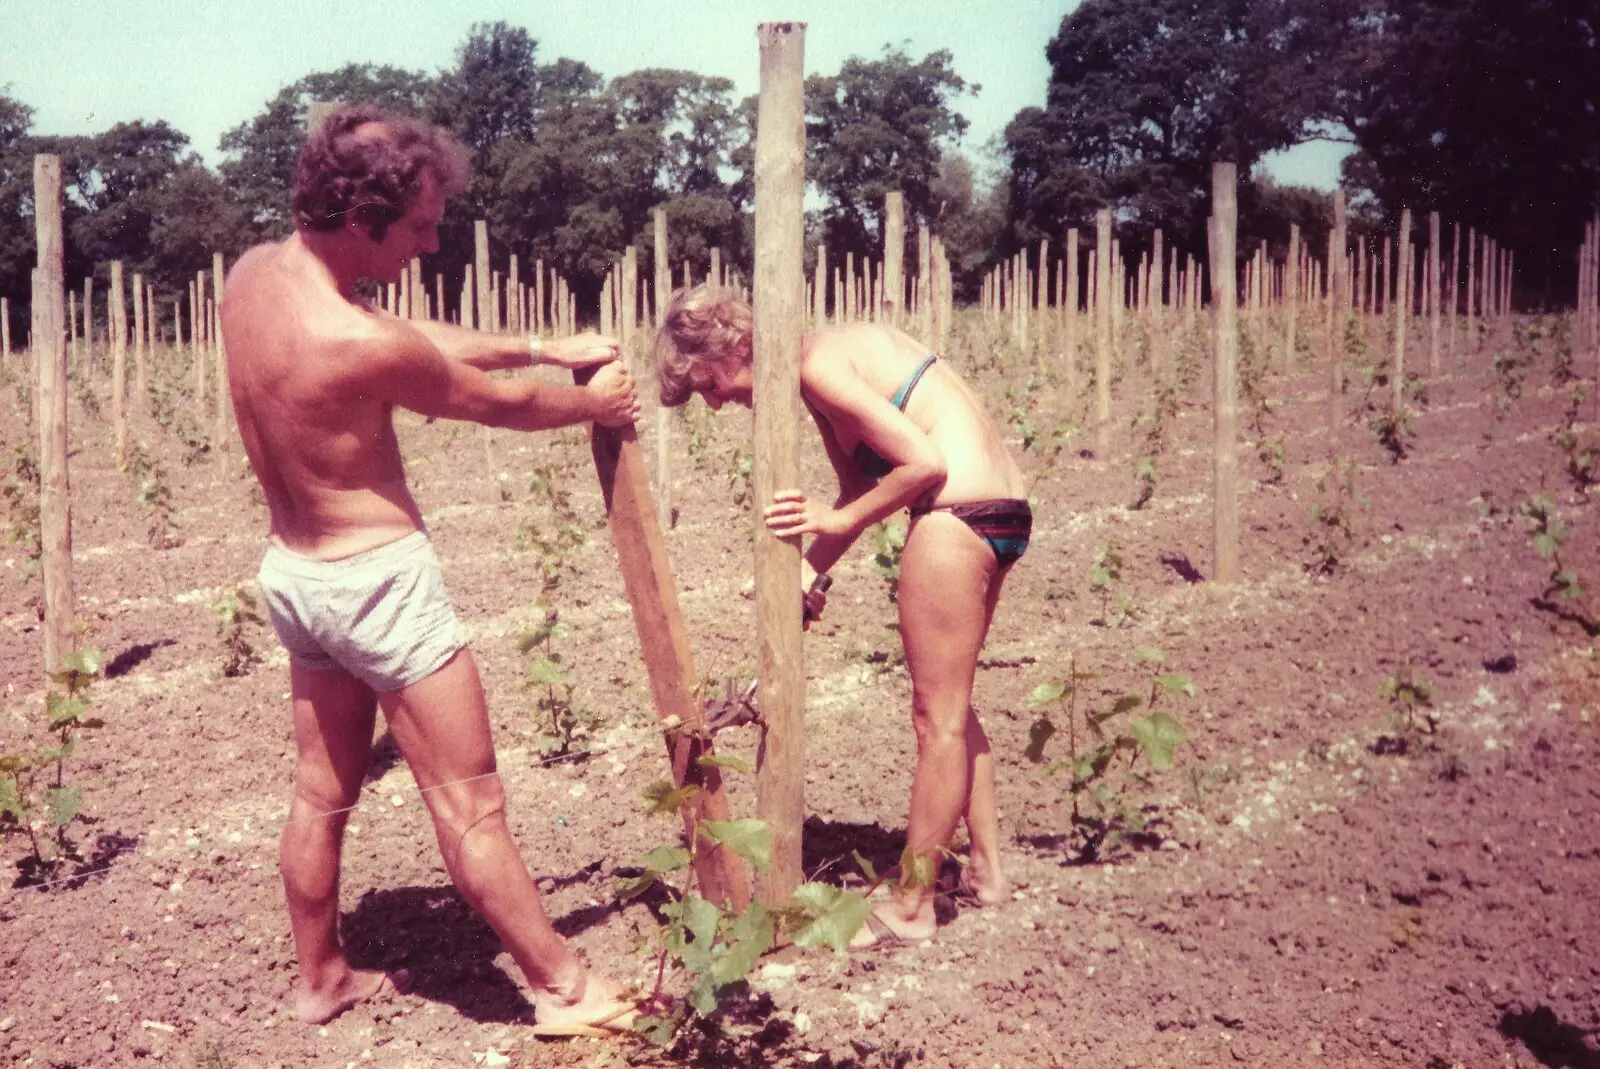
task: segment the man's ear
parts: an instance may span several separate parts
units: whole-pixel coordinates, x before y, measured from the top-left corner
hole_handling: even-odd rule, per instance
[[[344,222],[343,229],[349,237],[360,239],[369,242],[377,242],[372,233],[371,224],[360,219],[359,214],[356,210],[352,209],[346,213]]]

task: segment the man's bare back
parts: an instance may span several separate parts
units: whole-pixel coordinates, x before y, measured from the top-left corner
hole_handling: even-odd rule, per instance
[[[222,312],[232,396],[244,447],[263,488],[272,518],[271,537],[287,549],[318,559],[338,559],[392,541],[424,527],[407,485],[391,415],[396,404],[421,413],[522,429],[539,429],[592,419],[612,426],[633,421],[638,409],[631,381],[618,363],[602,369],[587,388],[492,379],[485,372],[532,362],[525,338],[484,334],[434,323],[411,323],[369,309],[346,295],[317,239],[299,232],[281,242],[251,249],[230,271]],[[436,183],[425,176],[421,193],[407,214],[351,268],[358,277],[397,277],[412,256],[437,248],[436,228],[445,201]],[[588,334],[551,344],[550,361],[572,367],[615,360],[617,348],[607,339]]]
[[[237,263],[228,281],[225,305],[232,398],[244,447],[263,488],[272,518],[271,537],[292,551],[321,559],[341,558],[392,541],[424,526],[408,489],[392,422],[392,404],[364,393],[354,366],[380,329],[370,314],[345,301],[327,281],[326,270],[292,241],[256,248]]]

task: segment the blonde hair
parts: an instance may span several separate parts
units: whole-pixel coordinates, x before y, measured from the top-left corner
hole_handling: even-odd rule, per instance
[[[660,386],[660,403],[667,407],[682,406],[697,389],[707,385],[707,366],[719,364],[736,366],[751,360],[752,313],[750,307],[734,290],[709,284],[674,291],[663,318],[663,325],[656,335],[654,351]]]

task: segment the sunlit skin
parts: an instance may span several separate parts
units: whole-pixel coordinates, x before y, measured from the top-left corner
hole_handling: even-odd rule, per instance
[[[943,360],[933,364],[913,392],[903,414],[888,399],[928,352],[920,343],[894,328],[863,324],[810,333],[802,339],[801,391],[839,481],[840,494],[831,507],[814,501],[801,489],[780,490],[763,512],[766,526],[781,537],[812,535],[802,561],[801,592],[810,617],[821,616],[827,596],[808,590],[816,573],[827,571],[866,528],[921,500],[936,505],[1025,496],[1021,473],[971,391]],[[980,901],[994,904],[1010,894],[999,851],[1000,836],[990,744],[970,703],[976,665],[1006,574],[987,545],[960,520],[937,511],[912,520],[902,555],[898,598],[900,627],[913,687],[913,720],[918,746],[906,840],[920,854],[935,853],[949,842],[964,817],[970,841],[970,857],[964,880]],[[728,403],[753,406],[754,375],[748,346],[727,362],[702,364],[696,390],[714,410]],[[899,887],[873,911],[892,932],[909,939],[924,939],[935,932],[932,888]],[[873,447],[894,468],[876,483],[862,476],[850,456],[861,441]],[[875,936],[863,928],[857,945],[871,944]]]
[[[252,248],[230,271],[221,313],[232,398],[243,445],[266,497],[273,541],[300,555],[335,561],[423,530],[422,516],[408,488],[391,415],[396,406],[426,415],[529,431],[587,421],[622,427],[638,417],[638,398],[614,340],[590,334],[548,342],[538,362],[573,368],[602,364],[586,387],[486,374],[534,363],[527,339],[421,321],[407,322],[370,307],[354,295],[359,280],[396,281],[414,257],[436,251],[446,195],[426,170],[405,213],[380,236],[352,217],[336,230],[301,229],[282,241]],[[490,924],[533,986],[531,998],[543,1027],[628,1019],[632,1011],[614,984],[589,972],[552,928],[532,878],[508,832],[482,684],[470,648],[463,647],[441,668],[409,688],[377,694],[345,670],[317,671],[290,663],[291,698],[298,753],[293,799],[280,847],[280,865],[300,971],[293,995],[294,1013],[305,1022],[325,1022],[362,1000],[405,986],[407,977],[351,968],[338,933],[340,852],[349,809],[360,801],[379,707],[426,800],[447,871],[465,898]],[[386,136],[377,123],[359,128],[356,136]]]

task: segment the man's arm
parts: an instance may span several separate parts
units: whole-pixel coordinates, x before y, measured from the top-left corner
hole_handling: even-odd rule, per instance
[[[637,418],[639,406],[632,378],[618,361],[601,368],[587,386],[518,379],[496,379],[464,359],[449,359],[416,324],[395,320],[370,320],[371,329],[341,343],[342,359],[350,370],[349,386],[361,394],[432,417],[448,418],[516,430],[539,430],[591,421],[608,426],[626,425]]]
[[[492,333],[429,320],[394,320],[406,324],[429,340],[445,358],[485,371],[545,365],[573,368],[603,363],[619,358],[620,348],[617,340],[591,332],[558,339],[542,340],[533,335]]]

